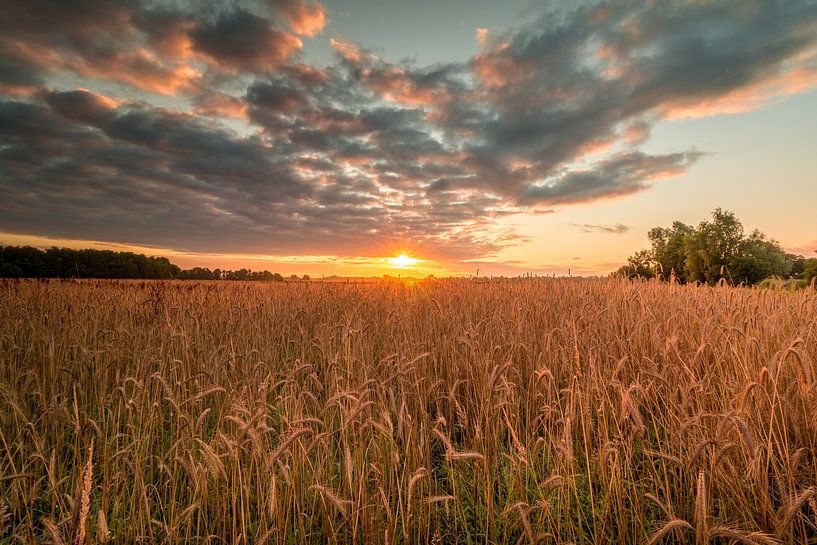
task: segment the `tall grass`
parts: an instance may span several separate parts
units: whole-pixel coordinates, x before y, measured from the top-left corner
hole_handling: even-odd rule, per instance
[[[711,288],[618,280],[526,279],[510,281],[441,280],[425,283],[291,284],[77,281],[17,281],[0,283],[0,543],[422,543],[805,543],[817,539],[817,294],[722,287]]]

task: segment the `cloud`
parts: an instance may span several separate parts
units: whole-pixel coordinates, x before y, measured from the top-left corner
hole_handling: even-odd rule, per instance
[[[73,121],[90,125],[97,125],[112,117],[118,102],[108,97],[86,90],[75,90],[71,91],[46,93],[43,98],[55,113]]]
[[[508,241],[515,235],[483,233],[478,209],[475,222],[469,207],[458,214],[454,206],[439,204],[431,207],[432,221],[415,206],[397,207],[380,199],[376,188],[366,177],[346,175],[328,161],[316,178],[301,175],[289,157],[272,154],[268,143],[254,137],[242,137],[192,115],[136,104],[113,105],[107,98],[85,91],[45,93],[41,104],[9,100],[0,102],[0,196],[3,212],[0,225],[6,232],[26,232],[45,236],[55,233],[71,238],[137,242],[194,251],[218,250],[227,252],[296,254],[308,249],[310,253],[351,255],[384,250],[371,245],[373,233],[384,240],[411,242],[427,254],[467,257],[499,251],[498,238]]]
[[[391,63],[360,45],[332,37],[335,59],[325,66],[309,66],[300,55],[303,37],[323,32],[329,19],[321,3],[302,0],[193,4],[162,2],[27,2],[11,0],[0,22],[0,229],[13,232],[155,245],[187,250],[244,253],[361,255],[361,251],[384,252],[372,239],[395,245],[410,242],[427,254],[454,259],[483,259],[525,239],[500,221],[516,213],[542,213],[577,204],[624,197],[648,189],[659,180],[681,175],[705,157],[692,143],[656,156],[639,149],[661,120],[744,111],[817,86],[817,5],[802,2],[774,3],[759,1],[566,4],[525,26],[497,34],[477,29],[480,50],[472,59],[420,67],[409,61]],[[574,225],[591,232],[623,232],[624,225]],[[138,90],[171,95],[161,102]],[[83,89],[64,89],[78,79]]]
[[[488,42],[489,36],[489,31],[487,28],[477,27],[475,30],[475,36],[477,43],[481,46],[486,46]]]
[[[363,55],[358,47],[350,42],[339,39],[333,38],[330,40],[330,44],[338,53],[344,59],[351,62],[359,62],[363,59]]]
[[[785,251],[799,255],[802,255],[808,258],[812,258],[817,256],[817,240],[813,240],[813,241],[799,245],[800,246],[787,247]]]
[[[4,4],[4,14],[0,24],[0,88],[6,93],[42,83],[48,76],[65,72],[86,78],[98,78],[124,83],[135,88],[168,95],[198,93],[203,73],[216,68],[231,74],[270,72],[282,66],[302,49],[302,41],[283,26],[288,26],[301,35],[312,35],[322,29],[326,21],[323,5],[292,0],[278,2],[272,14],[257,12],[252,4],[227,6],[144,1],[118,2],[95,0],[67,3],[54,0],[43,0],[36,3],[13,0]]]
[[[699,152],[689,152],[652,156],[639,152],[629,152],[616,155],[595,165],[592,169],[571,171],[548,183],[528,185],[519,198],[523,204],[544,204],[551,206],[577,203],[624,196],[646,189],[650,181],[676,176],[684,172],[703,155]]]
[[[252,72],[264,72],[272,70],[284,64],[293,53],[301,49],[302,43],[297,37],[274,28],[269,20],[237,7],[231,12],[222,13],[212,21],[201,23],[190,32],[193,46],[197,51],[209,57],[224,68],[242,70]]]
[[[222,117],[227,118],[247,119],[247,104],[241,99],[217,90],[205,90],[193,97],[194,111],[197,115]]]
[[[314,36],[323,30],[328,21],[324,7],[316,1],[309,2],[302,0],[273,0],[271,2],[273,9],[278,10],[284,15],[292,29],[298,34],[308,36]]]
[[[14,78],[20,80],[24,71],[30,75],[22,79],[42,81],[45,75],[62,72],[71,72],[83,77],[114,79],[145,90],[173,94],[188,86],[196,74],[196,69],[177,59],[166,58],[144,45],[141,31],[133,23],[140,7],[138,3],[108,2],[101,0],[88,0],[73,3],[45,0],[36,3],[13,0],[4,4],[4,15],[0,21],[0,50],[5,62],[18,68]]]
[[[581,224],[571,223],[570,226],[579,230],[584,233],[598,233],[621,234],[628,232],[631,228],[629,226],[619,223],[611,225]],[[581,258],[572,258],[575,260]]]
[[[649,134],[649,124],[664,118],[740,111],[759,106],[771,96],[783,96],[815,87],[810,68],[817,34],[817,6],[811,3],[781,3],[753,2],[645,4],[611,3],[602,8],[586,6],[543,18],[527,27],[494,37],[491,44],[474,57],[470,64],[483,92],[473,94],[485,104],[467,110],[470,121],[482,114],[483,146],[477,141],[472,153],[491,154],[495,163],[505,156],[538,157],[537,174],[549,174],[564,160],[579,158],[602,143],[621,141],[635,146]],[[451,112],[449,125],[460,126],[457,112]]]

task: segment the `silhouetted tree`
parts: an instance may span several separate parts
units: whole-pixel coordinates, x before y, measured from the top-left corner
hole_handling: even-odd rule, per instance
[[[116,252],[108,250],[53,248],[42,250],[28,246],[0,246],[0,277],[7,278],[100,278],[167,279],[171,278],[195,280],[238,280],[279,281],[284,279],[279,274],[268,271],[253,271],[246,269],[235,271],[197,267],[183,270],[165,257],[150,257],[130,252]]]
[[[6,277],[63,278],[71,277],[90,278],[171,278],[180,273],[180,268],[164,257],[150,257],[130,252],[116,252],[108,250],[55,248],[43,250],[32,247],[0,246],[0,276]]]

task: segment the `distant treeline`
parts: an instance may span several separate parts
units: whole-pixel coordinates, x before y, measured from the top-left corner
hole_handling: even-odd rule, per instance
[[[700,282],[714,285],[722,280],[732,284],[752,284],[774,277],[792,281],[802,286],[808,285],[817,275],[817,259],[785,252],[777,241],[756,230],[746,235],[742,224],[732,212],[716,209],[710,221],[702,221],[696,228],[676,220],[671,227],[656,227],[647,232],[652,248],[641,250],[628,258],[628,264],[618,269],[617,274],[632,277],[658,278],[664,280],[674,279],[679,282]]]
[[[267,271],[209,269],[200,267],[184,270],[165,257],[151,257],[131,252],[120,252],[107,250],[85,249],[51,248],[44,250],[28,246],[0,246],[0,278],[86,278],[109,279],[162,279],[233,280],[284,281],[280,274]]]

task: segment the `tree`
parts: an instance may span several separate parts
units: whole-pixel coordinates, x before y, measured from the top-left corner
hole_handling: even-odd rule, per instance
[[[23,270],[18,266],[13,263],[0,263],[0,278],[20,278],[25,276]]]
[[[674,276],[680,281],[703,282],[714,284],[723,279],[733,284],[742,283],[754,283],[771,276],[786,278],[805,278],[808,261],[802,256],[785,253],[777,241],[756,230],[746,237],[743,226],[733,213],[719,208],[712,213],[712,219],[703,221],[695,228],[675,220],[670,228],[656,227],[647,232],[652,248],[637,253],[628,259],[628,264],[618,270],[616,274],[645,277],[657,276],[664,281]]]
[[[640,250],[628,258],[628,263],[617,271],[616,274],[630,278],[640,277],[645,278],[651,278],[655,276],[653,265],[653,258],[650,250]]]
[[[803,280],[807,286],[809,284],[817,277],[817,258],[812,258],[805,260],[803,275]]]
[[[308,274],[304,274],[302,277],[302,279],[306,281],[310,280],[310,276]]]
[[[662,279],[667,280],[674,274],[679,281],[685,282],[687,278],[686,269],[686,239],[695,233],[695,229],[679,221],[675,221],[671,228],[656,227],[649,231],[648,236],[652,245],[652,257],[655,263],[657,276]]]
[[[171,278],[179,273],[180,268],[163,257],[151,257],[131,252],[116,252],[108,250],[83,249],[79,250],[53,247],[45,250],[31,247],[0,246],[0,276],[11,276],[45,278],[49,277],[116,278]]]
[[[756,229],[750,236],[741,242],[739,255],[735,256],[729,264],[729,269],[735,282],[743,282],[751,284],[771,276],[786,277],[792,269],[792,263],[777,241],[768,238]]]
[[[802,278],[806,261],[805,256],[789,253],[787,253],[786,256],[788,260],[791,264],[791,268],[789,272],[788,277],[797,279]]]
[[[713,285],[722,278],[732,279],[730,265],[733,265],[740,252],[743,241],[743,226],[733,213],[717,208],[712,215],[712,221],[704,221],[700,223],[697,230],[685,239],[686,267],[687,280],[706,282]]]

